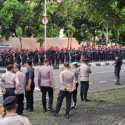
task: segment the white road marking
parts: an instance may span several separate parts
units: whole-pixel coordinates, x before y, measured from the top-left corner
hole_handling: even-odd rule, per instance
[[[115,78],[113,81],[112,79],[112,82],[116,82]]]
[[[107,83],[109,81],[99,81],[99,83]]]
[[[94,84],[94,82],[89,82],[90,85]]]

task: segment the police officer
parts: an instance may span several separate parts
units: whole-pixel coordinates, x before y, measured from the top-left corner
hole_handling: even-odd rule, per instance
[[[83,57],[81,57],[81,63],[82,63],[79,68],[79,72],[80,86],[80,91],[81,101],[90,101],[87,99],[87,95],[89,87],[89,75],[91,72],[91,70],[87,62],[89,61]]]
[[[16,97],[14,96],[10,96],[8,97],[4,100],[3,105],[6,111],[6,113],[5,117],[0,119],[0,125],[32,125],[28,118],[24,117],[25,116],[21,116],[17,114],[16,113]]]
[[[71,99],[72,93],[75,87],[74,80],[75,82],[75,76],[71,69],[69,64],[67,63],[64,64],[64,69],[60,74],[60,85],[61,83],[60,88],[60,90],[57,100],[56,108],[55,113],[54,115],[57,116],[59,112],[62,105],[63,99],[66,98],[66,114],[65,112],[66,118],[69,118],[69,115],[71,107]]]
[[[33,101],[34,103],[33,99],[33,95],[35,86],[34,79],[34,70],[32,66],[32,61],[28,60],[27,62],[27,66],[26,79],[26,87],[25,91],[26,103],[26,110],[30,112],[34,111],[33,110]]]
[[[52,111],[53,99],[53,70],[52,66],[49,65],[49,60],[47,59],[44,60],[44,65],[41,66],[39,71],[38,80],[39,87],[41,91],[42,95],[42,99],[43,109],[45,113],[47,110],[49,111]],[[46,98],[48,92],[49,100],[48,109],[47,108],[46,103],[46,101],[47,103]]]
[[[6,73],[3,74],[1,80],[2,81],[1,86],[3,90],[3,99],[4,99],[9,96],[14,96],[15,95],[15,91],[16,77],[14,71],[14,66],[15,65],[11,64],[7,66],[7,70]]]
[[[120,56],[116,56],[115,59],[115,69],[114,74],[115,72],[116,83],[114,84],[119,85],[120,85],[120,72],[122,64],[122,58]]]
[[[21,73],[21,66],[18,64],[13,67],[15,67],[16,77],[16,83],[15,87],[16,85],[15,90],[16,97],[17,107],[17,113],[21,115],[23,113],[24,105],[24,95],[26,82],[25,75],[22,71]]]
[[[77,91],[79,83],[78,84],[79,72],[78,66],[79,67],[78,63],[74,63],[73,66],[72,71],[74,72],[75,76],[75,88],[72,94],[73,103],[72,108],[72,109],[76,108],[77,100]]]
[[[16,52],[15,55],[15,60],[17,64],[20,64],[21,62],[21,57],[20,52]]]

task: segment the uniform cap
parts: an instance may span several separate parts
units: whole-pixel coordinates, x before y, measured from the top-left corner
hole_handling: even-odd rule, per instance
[[[6,98],[5,99],[3,103],[3,105],[6,109],[7,106],[14,105],[16,102],[16,97],[14,96],[10,96]]]

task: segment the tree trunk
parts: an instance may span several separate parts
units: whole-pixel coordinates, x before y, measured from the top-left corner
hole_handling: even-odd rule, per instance
[[[73,35],[72,33],[70,40],[70,49],[72,49],[72,41]]]
[[[67,48],[68,49],[69,49],[69,45],[70,41],[69,35],[68,37]]]
[[[42,40],[41,38],[40,45],[40,49],[43,45],[44,40]]]
[[[20,45],[21,50],[22,48],[22,39],[23,38],[19,37]]]
[[[94,35],[93,33],[94,37],[93,45],[95,48],[96,44],[96,31],[94,29]]]

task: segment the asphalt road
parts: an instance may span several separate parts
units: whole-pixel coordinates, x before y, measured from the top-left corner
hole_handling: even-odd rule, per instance
[[[98,91],[99,89],[99,91],[104,90],[110,89],[117,88],[125,87],[125,65],[122,66],[121,74],[121,78],[120,82],[121,84],[120,86],[116,85],[115,84],[114,70],[114,66],[112,65],[110,65],[108,66],[92,67],[92,70],[93,72],[90,77],[90,90]]]

